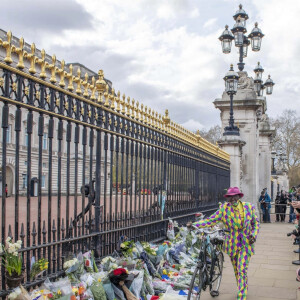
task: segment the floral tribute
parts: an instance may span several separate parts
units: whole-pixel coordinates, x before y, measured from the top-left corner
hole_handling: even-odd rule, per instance
[[[3,253],[3,256],[4,266],[8,275],[11,276],[20,276],[22,273],[22,258],[18,251],[22,248],[22,242],[23,241],[19,240],[15,243],[12,243],[12,239],[13,238],[9,237],[6,240],[6,244],[5,246],[0,243],[0,253]]]
[[[93,251],[89,251],[85,253],[80,253],[75,257],[71,257],[64,262],[63,266],[65,276],[51,282],[47,277],[41,287],[29,293],[20,287],[12,291],[8,300],[54,300],[58,299],[65,300],[157,300],[164,296],[164,300],[176,300],[185,299],[199,255],[201,242],[201,238],[188,228],[179,226],[174,222],[169,226],[168,239],[159,245],[146,242],[132,241],[126,237],[122,236],[116,250],[112,256],[107,256],[96,262]],[[12,255],[20,260],[18,252],[21,246],[20,242],[13,244],[9,238],[5,247],[0,247],[5,253],[7,259]],[[38,274],[47,267],[47,261],[42,259],[38,261],[34,267],[34,274]],[[19,269],[17,263],[13,263],[6,259],[6,263],[12,272]]]

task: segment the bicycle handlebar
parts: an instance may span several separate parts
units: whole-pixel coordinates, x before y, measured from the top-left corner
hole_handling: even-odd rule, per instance
[[[198,231],[203,232],[206,234],[213,234],[218,232],[223,231],[227,233],[231,232],[230,231],[226,229],[217,229],[213,231],[207,230],[206,230],[203,228],[199,228],[194,225],[192,225],[192,228]]]

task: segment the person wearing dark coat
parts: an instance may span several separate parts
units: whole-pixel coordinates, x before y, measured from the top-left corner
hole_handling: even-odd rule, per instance
[[[286,193],[283,191],[281,191],[280,200],[280,212],[281,210],[280,218],[281,222],[285,222],[286,212],[287,203],[288,199],[287,193]]]
[[[277,194],[275,200],[275,210],[276,218],[276,222],[279,222],[280,220],[280,216],[281,212],[280,205],[281,197],[280,192],[277,192]]]

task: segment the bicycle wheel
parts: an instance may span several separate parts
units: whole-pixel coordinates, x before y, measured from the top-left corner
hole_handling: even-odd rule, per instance
[[[221,283],[223,267],[224,257],[222,252],[217,252],[215,257],[212,262],[212,271],[210,287],[210,293],[212,297],[215,297],[219,295],[219,288]]]
[[[187,300],[200,300],[201,292],[203,288],[204,282],[204,275],[200,267],[201,266],[197,266],[192,277],[192,278],[189,289]]]

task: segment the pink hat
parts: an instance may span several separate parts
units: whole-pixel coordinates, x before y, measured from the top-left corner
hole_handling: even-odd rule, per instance
[[[241,193],[238,187],[229,187],[226,194],[225,193],[224,197],[228,197],[238,195],[241,197],[245,196],[243,195],[245,194]]]

